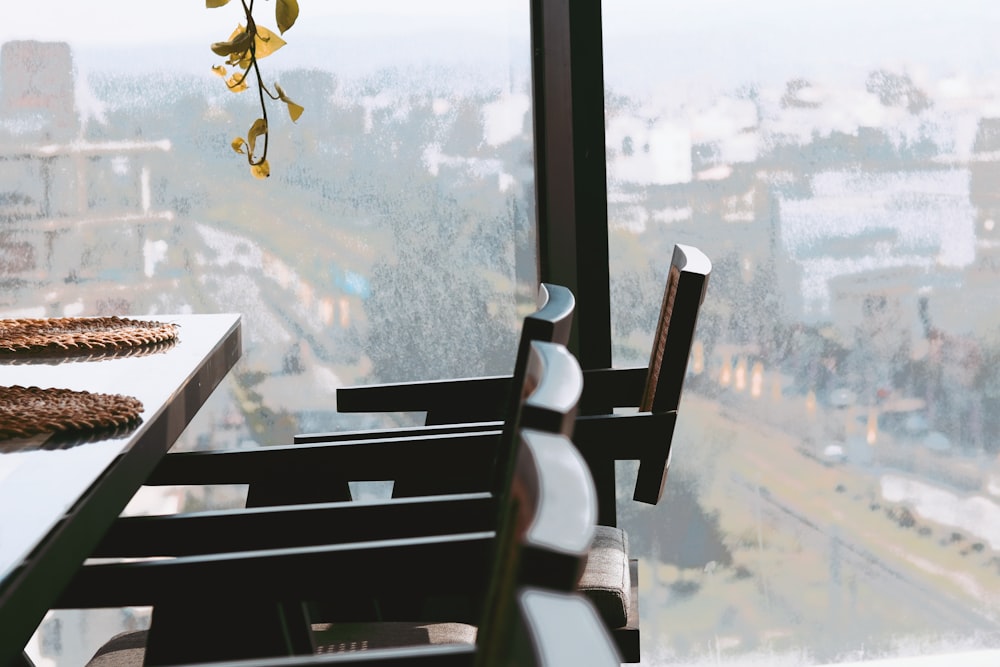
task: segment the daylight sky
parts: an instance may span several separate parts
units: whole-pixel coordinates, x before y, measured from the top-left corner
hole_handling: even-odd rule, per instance
[[[607,73],[611,81],[658,75],[666,80],[711,78],[736,82],[767,76],[783,81],[788,76],[860,71],[876,66],[913,65],[936,68],[935,76],[968,73],[978,76],[1000,70],[1000,2],[991,0],[665,0],[607,0],[603,3]],[[349,60],[383,62],[450,58],[466,62],[496,58],[497,50],[520,49],[528,34],[527,0],[300,0],[301,20],[287,36],[291,47],[282,51],[274,66],[324,66],[316,61],[343,63]],[[209,11],[202,0],[36,0],[21,3],[0,22],[0,42],[12,39],[68,40],[78,51],[128,47],[128,58],[117,57],[119,66],[148,67],[150,62],[168,60],[178,69],[204,69],[208,43],[225,38],[241,17],[236,0],[226,7]],[[273,25],[273,1],[256,0],[260,23]],[[139,50],[138,45],[157,45],[157,49]]]
[[[42,38],[84,44],[171,42],[179,38],[214,39],[218,31],[226,32],[242,15],[238,0],[233,0],[229,6],[206,10],[204,0],[97,0],[93,3],[74,0],[32,0],[6,16],[0,27],[0,41],[28,38]],[[300,0],[301,23],[294,28],[296,33],[313,33],[319,30],[340,29],[338,25],[353,28],[377,29],[381,22],[413,27],[449,23],[457,27],[473,18],[489,22],[504,18],[512,7],[514,12],[521,3],[458,0]],[[273,1],[256,0],[255,15],[260,23],[273,25]]]

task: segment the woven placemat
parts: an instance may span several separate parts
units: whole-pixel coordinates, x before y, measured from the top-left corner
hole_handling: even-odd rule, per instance
[[[178,325],[167,323],[114,317],[81,317],[6,319],[0,320],[0,358],[7,360],[22,358],[81,358],[92,359],[110,356],[123,356],[156,352],[173,345],[177,337]]]
[[[15,438],[24,438],[46,433],[87,433],[116,429],[137,424],[143,407],[141,401],[133,397],[56,388],[23,387],[15,385],[0,388],[0,439]]]

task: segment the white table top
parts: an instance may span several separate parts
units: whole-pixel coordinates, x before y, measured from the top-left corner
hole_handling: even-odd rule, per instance
[[[166,315],[146,318],[180,325],[177,343],[165,351],[148,355],[63,363],[13,363],[0,360],[0,385],[51,387],[135,396],[143,403],[142,422],[129,433],[98,439],[67,440],[42,437],[0,441],[0,629],[0,663],[19,653],[52,601],[229,370],[241,355],[240,315],[231,314],[210,315]]]

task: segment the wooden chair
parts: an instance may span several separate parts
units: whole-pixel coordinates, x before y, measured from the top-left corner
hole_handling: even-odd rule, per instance
[[[643,367],[584,370],[583,405],[597,405],[609,411],[614,408],[638,408],[639,414],[580,416],[575,434],[585,440],[576,444],[591,450],[592,461],[601,471],[598,487],[602,523],[614,526],[616,519],[613,490],[613,460],[640,460],[640,469],[634,494],[635,501],[656,504],[661,496],[668,466],[674,412],[678,409],[700,307],[704,300],[711,271],[711,260],[694,246],[675,244],[648,366]],[[479,429],[496,429],[503,416],[494,397],[506,395],[513,375],[441,381],[343,387],[337,389],[338,410],[344,412],[427,412],[427,424],[440,425],[455,423],[453,428],[465,433]],[[312,433],[295,435],[295,443],[322,443],[355,438],[366,432]],[[634,455],[611,457],[600,451],[600,443],[610,441],[634,451]],[[392,431],[374,431],[360,437],[380,438]],[[666,416],[653,419],[652,414]],[[462,418],[473,413],[475,418]]]
[[[644,368],[585,371],[584,399],[611,408],[639,408],[637,413],[578,416],[573,438],[593,474],[598,491],[599,517],[591,559],[587,569],[594,577],[581,583],[601,612],[626,662],[638,662],[640,658],[640,639],[638,597],[638,562],[629,556],[627,532],[617,527],[615,461],[637,460],[639,465],[633,492],[633,501],[656,505],[660,501],[671,461],[672,439],[700,306],[703,302],[711,269],[711,261],[695,247],[675,245],[648,366]],[[623,574],[620,588],[606,585],[618,571]]]
[[[654,504],[660,501],[670,461],[671,441],[699,309],[705,294],[712,263],[694,247],[679,245],[674,250],[648,367],[585,371],[584,396],[592,404],[639,409],[639,413],[580,416],[575,427],[574,440],[590,466],[598,491],[600,527],[580,586],[600,611],[627,662],[639,661],[638,563],[629,557],[627,533],[616,527],[615,461],[639,460],[639,470],[633,494],[635,501]],[[369,439],[340,442],[331,452],[328,434],[311,436],[309,444],[247,452],[216,459],[220,465],[201,467],[202,476],[163,476],[165,483],[245,482],[252,467],[257,475],[273,474],[278,469],[288,469],[291,479],[324,468],[338,450],[335,460],[352,473],[350,479],[396,480],[395,496],[471,492],[488,489],[490,476],[479,474],[493,463],[488,453],[499,436],[499,422],[457,424],[452,432],[437,436],[451,438],[455,446],[454,465],[430,471],[421,462],[435,457],[420,457],[420,449],[400,449],[390,456],[387,448],[398,444],[376,432]],[[340,409],[404,411],[414,409],[418,385],[388,385],[337,391]],[[512,377],[492,377],[434,383],[437,395],[463,397],[508,395]],[[276,465],[273,451],[284,451],[289,460]],[[190,458],[215,458],[195,452]],[[476,417],[491,416],[481,409]],[[248,473],[240,473],[241,465],[247,465]]]
[[[617,526],[615,461],[636,460],[640,462],[632,499],[642,503],[657,504],[661,498],[670,463],[672,438],[700,307],[704,300],[712,262],[697,248],[678,244],[674,248],[648,365],[644,367],[585,370],[582,404],[602,406],[608,413],[614,408],[638,409],[635,413],[579,415],[573,438],[590,466],[598,491],[599,527],[582,586],[601,612],[627,662],[639,662],[638,572],[636,560],[628,557],[628,535]],[[417,390],[407,385],[339,388],[337,405],[341,411],[403,411],[416,408]],[[510,379],[495,377],[463,381],[460,392],[465,396],[497,394]],[[327,433],[296,437],[298,442],[322,442]],[[437,388],[440,395],[459,390],[445,384]],[[491,428],[491,423],[462,426],[467,434],[471,428]],[[441,420],[428,413],[428,419]]]
[[[502,432],[490,431],[464,436],[438,436],[421,439],[397,438],[288,448],[282,456],[267,457],[277,447],[250,451],[264,456],[266,464],[278,461],[288,475],[296,475],[299,467],[330,468],[342,466],[366,472],[402,474],[418,467],[442,468],[457,476],[474,477],[475,491],[371,501],[343,501],[118,518],[92,553],[92,558],[136,558],[191,555],[218,552],[420,536],[432,531],[447,533],[481,530],[495,521],[497,499],[505,496],[517,447],[517,429],[525,428],[566,435],[573,430],[578,396],[582,389],[579,367],[575,359],[560,344],[535,341],[529,346],[522,393],[506,428]],[[438,483],[453,488],[460,485],[442,480]],[[463,462],[475,464],[463,469]]]
[[[445,594],[488,598],[484,619],[499,618],[495,605],[508,604],[515,588],[532,585],[572,591],[594,532],[596,507],[591,478],[580,455],[563,434],[571,429],[582,382],[578,366],[562,345],[534,343],[527,371],[533,389],[523,408],[516,464],[506,465],[503,493],[467,500],[482,519],[484,505],[493,505],[494,513],[484,525],[459,527],[464,532],[450,533],[440,528],[443,516],[432,499],[384,501],[386,505],[423,504],[423,524],[432,527],[419,537],[396,538],[344,543],[337,518],[368,510],[363,503],[341,503],[324,506],[332,537],[318,540],[315,508],[289,506],[194,515],[186,519],[207,520],[219,532],[234,536],[246,530],[235,552],[225,543],[194,548],[180,546],[181,553],[210,552],[165,560],[85,565],[59,601],[61,607],[155,605],[154,622],[149,638],[150,665],[190,659],[190,655],[175,652],[207,641],[219,651],[206,657],[214,659],[312,651],[313,647],[304,620],[289,612],[295,600],[396,596],[402,591],[418,600]],[[136,646],[142,635],[120,636],[102,656],[103,664],[121,664],[124,657],[142,655]],[[247,523],[247,514],[281,516],[277,523],[306,528],[298,538],[290,537],[291,528],[278,540],[270,531]],[[370,637],[409,637],[416,624],[365,626]],[[142,522],[154,526],[182,525],[186,517],[169,516]],[[227,604],[233,613],[206,612],[205,602],[213,600]],[[231,633],[245,643],[236,646],[218,638]],[[249,620],[237,612],[252,607],[256,612]],[[153,549],[157,555],[173,555],[178,549]],[[171,610],[168,624],[162,624],[161,609]],[[537,424],[553,432],[530,430],[526,424]],[[229,525],[220,516],[238,517]],[[307,521],[301,521],[300,511],[308,512]],[[221,546],[226,553],[210,553]]]
[[[377,481],[392,479],[392,468],[415,474],[400,476],[402,480],[394,490],[396,496],[414,496],[427,494],[433,476],[441,471],[432,450],[442,447],[456,457],[451,470],[465,469],[470,475],[468,487],[478,491],[486,488],[470,472],[492,462],[492,455],[485,443],[499,438],[504,422],[496,421],[473,428],[466,424],[437,428],[416,428],[343,432],[329,435],[323,441],[342,443],[334,452],[316,447],[272,446],[257,450],[201,451],[168,454],[147,481],[147,485],[250,484],[246,506],[253,507],[297,503],[350,500],[348,481]],[[460,390],[471,379],[409,384],[426,402],[420,404],[441,416],[448,415],[455,421],[477,422],[483,414],[493,419],[505,419],[518,406],[530,345],[534,341],[568,343],[575,302],[572,292],[560,285],[542,284],[539,289],[537,310],[523,319],[513,376],[474,394]],[[377,445],[366,451],[358,444],[361,440],[388,439],[388,445]],[[403,453],[401,444],[413,438],[415,450]],[[374,464],[387,462],[386,446],[396,456],[387,467]],[[461,479],[451,479],[454,484],[461,488]]]

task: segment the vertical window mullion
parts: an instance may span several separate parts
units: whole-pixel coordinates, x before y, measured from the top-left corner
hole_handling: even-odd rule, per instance
[[[532,65],[534,104],[535,177],[540,279],[568,286],[577,296],[577,313],[571,347],[585,369],[611,366],[609,274],[607,221],[607,184],[604,127],[604,95],[601,11],[600,0],[533,0],[531,5]]]

